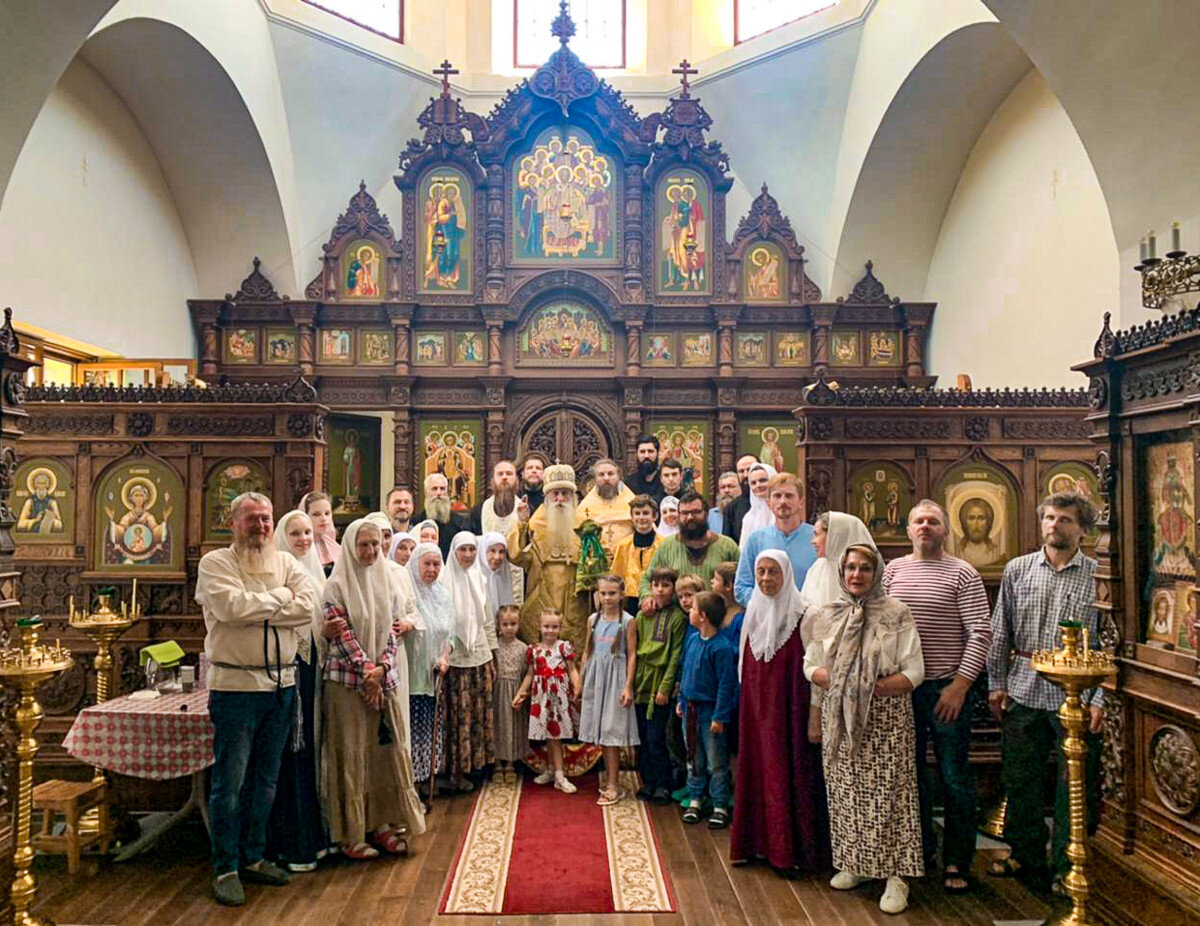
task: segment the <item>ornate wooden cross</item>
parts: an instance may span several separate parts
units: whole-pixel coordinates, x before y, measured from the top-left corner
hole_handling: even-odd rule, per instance
[[[450,92],[450,86],[449,77],[460,73],[458,69],[452,68],[451,64],[448,60],[444,60],[439,68],[434,68],[433,73],[442,77],[442,95],[448,96]]]
[[[686,58],[680,62],[680,66],[672,70],[673,74],[681,75],[681,84],[682,88],[681,95],[684,97],[689,97],[690,87],[688,76],[698,74],[698,69],[692,67]]]

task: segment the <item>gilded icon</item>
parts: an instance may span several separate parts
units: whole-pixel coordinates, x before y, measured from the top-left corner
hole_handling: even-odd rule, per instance
[[[319,362],[334,364],[349,364],[353,362],[353,331],[345,328],[322,328],[319,335]]]
[[[259,332],[257,328],[239,327],[226,330],[224,343],[225,349],[225,362],[231,364],[254,364],[258,362],[258,352]]]
[[[892,330],[874,330],[867,333],[868,347],[867,366],[883,367],[898,366],[900,362],[900,341],[899,332]]]
[[[650,430],[660,441],[660,459],[674,458],[681,463],[683,470],[683,492],[692,487],[702,494],[708,482],[706,477],[709,446],[709,423],[703,420],[689,419],[651,423]]]
[[[343,295],[350,298],[371,299],[379,299],[383,296],[381,282],[383,264],[379,247],[373,242],[359,241],[350,245],[343,254]]]
[[[685,332],[681,334],[681,349],[680,353],[682,365],[686,367],[707,367],[713,364],[715,349],[715,334],[709,330],[698,332]]]
[[[851,512],[859,517],[878,540],[901,539],[905,537],[907,513],[912,504],[909,475],[899,465],[883,462],[874,462],[862,466],[850,476]]]
[[[834,329],[831,334],[830,353],[832,366],[861,366],[861,360],[860,331],[851,329],[843,330]]]
[[[359,362],[364,365],[373,366],[391,365],[393,357],[393,332],[389,329],[361,329],[359,333]]]
[[[810,365],[809,336],[808,332],[789,331],[775,333],[775,365],[783,367],[805,367]]]
[[[764,332],[746,332],[740,331],[735,334],[734,341],[735,367],[765,367],[769,365],[768,346],[768,334]]]
[[[205,540],[211,542],[229,541],[232,537],[232,522],[231,503],[238,495],[250,491],[266,494],[268,490],[268,480],[266,472],[262,465],[251,460],[237,459],[220,461],[211,471],[204,495],[205,505],[204,514]]]
[[[152,460],[117,465],[103,478],[96,496],[95,528],[97,535],[97,570],[123,574],[134,571],[178,571],[182,569],[183,492],[181,479],[167,465]]]
[[[484,333],[479,331],[456,331],[454,337],[454,365],[481,366],[487,363]]]
[[[743,260],[743,294],[746,302],[777,302],[786,298],[786,262],[780,248],[775,243],[763,241],[751,245],[746,251]]]
[[[295,328],[267,328],[265,335],[265,351],[264,362],[268,364],[294,364],[297,359],[297,336]]]
[[[13,531],[19,543],[68,540],[73,536],[74,508],[69,472],[61,462],[50,458],[32,458],[21,463],[15,472],[13,482],[17,516]]]
[[[441,366],[447,364],[447,342],[448,334],[444,331],[423,331],[416,334],[414,340],[415,353],[414,358],[414,364],[424,366]]]
[[[958,465],[942,478],[940,484],[948,519],[947,551],[965,560],[985,574],[999,574],[1008,560],[1015,555],[1018,539],[1016,491],[1010,478],[994,465],[981,461]]]
[[[423,471],[425,476],[438,473],[446,477],[452,509],[459,512],[469,511],[478,501],[479,483],[478,474],[481,468],[481,427],[479,421],[467,419],[450,421],[422,421],[421,428],[424,464]]]
[[[707,183],[699,173],[689,170],[669,172],[659,180],[655,201],[659,233],[657,291],[661,293],[706,293],[710,291],[708,258],[711,233],[708,216],[711,211],[711,197]]]
[[[676,362],[675,337],[674,332],[658,332],[643,335],[643,363],[648,366],[674,366]]]
[[[518,359],[521,363],[533,365],[555,365],[563,361],[594,366],[608,366],[612,361],[612,334],[608,326],[598,313],[590,307],[568,301],[555,301],[539,308],[531,315],[518,335]]]
[[[421,290],[425,292],[463,292],[471,290],[471,216],[472,186],[462,172],[452,168],[440,168],[426,175],[422,181],[418,201],[423,204],[422,230]]]

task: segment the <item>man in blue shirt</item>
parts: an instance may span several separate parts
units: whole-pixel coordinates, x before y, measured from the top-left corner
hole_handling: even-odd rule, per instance
[[[718,492],[714,507],[710,508],[708,514],[708,521],[709,529],[715,534],[719,535],[723,533],[724,523],[724,514],[728,505],[740,495],[740,483],[736,472],[729,471],[721,474],[717,484]]]
[[[813,527],[803,522],[801,505],[802,491],[798,476],[784,472],[771,478],[768,489],[769,504],[775,522],[744,537],[736,575],[734,591],[736,600],[747,606],[755,588],[755,559],[764,550],[776,549],[784,551],[793,567],[796,588],[802,587],[808,568],[818,559],[813,544]]]

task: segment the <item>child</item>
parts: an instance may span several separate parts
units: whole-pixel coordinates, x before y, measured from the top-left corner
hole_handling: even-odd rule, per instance
[[[636,614],[638,607],[637,593],[646,570],[661,542],[656,529],[658,514],[658,503],[649,495],[642,494],[634,497],[630,503],[630,513],[633,526],[633,533],[617,542],[613,550],[612,572],[623,578],[626,591],[625,610],[632,614]]]
[[[547,608],[540,614],[540,642],[530,647],[526,654],[528,670],[512,703],[514,708],[520,708],[526,697],[530,697],[529,739],[547,740],[554,771],[547,770],[534,778],[535,784],[547,784],[553,779],[555,788],[565,793],[574,793],[578,788],[565,777],[562,740],[572,738],[574,731],[569,712],[569,700],[579,696],[582,684],[572,646],[568,641],[559,640],[563,614],[558,608]],[[570,687],[565,683],[569,677]]]
[[[494,742],[497,767],[494,778],[515,784],[516,774],[513,763],[524,758],[528,752],[528,712],[514,708],[514,701],[525,673],[528,645],[518,639],[520,608],[512,604],[499,606],[495,615],[499,626],[499,644],[495,655],[496,677],[494,685]]]
[[[723,599],[713,592],[703,592],[696,596],[689,617],[690,623],[697,631],[684,656],[680,700],[676,711],[684,718],[689,752],[689,805],[682,816],[685,823],[695,824],[700,821],[702,804],[707,792],[714,806],[707,825],[713,830],[728,826],[731,797],[729,758],[725,727],[733,719],[738,697],[737,654],[730,642],[719,633],[726,611]]]
[[[675,596],[681,610],[685,616],[690,614],[693,601],[695,595],[706,590],[705,583],[700,575],[693,573],[681,575],[677,580],[675,586]],[[697,630],[689,623],[685,628],[685,647]]]
[[[640,610],[636,619],[637,641],[634,691],[640,744],[638,762],[643,787],[637,792],[637,798],[659,804],[669,803],[671,778],[666,735],[670,701],[683,648],[685,617],[674,601],[674,591],[678,573],[673,569],[661,566],[650,573],[650,612]]]
[[[722,562],[715,567],[711,583],[711,590],[722,597],[726,607],[724,623],[719,630],[731,643],[735,651],[739,650],[742,623],[745,612],[734,596],[734,584],[737,567],[736,562]]]
[[[613,805],[624,796],[618,789],[619,747],[639,745],[637,722],[633,709],[633,689],[637,643],[635,618],[621,609],[625,581],[617,575],[610,574],[599,577],[597,588],[600,610],[589,618],[589,632],[583,658],[583,701],[580,722],[579,740],[602,746],[605,766],[598,806]]]
[[[667,743],[671,766],[673,788],[672,793],[673,800],[683,802],[687,800],[687,746],[685,742],[682,721],[675,711],[670,711],[668,718]],[[675,595],[685,620],[690,613],[695,595],[706,590],[706,584],[702,576],[692,573],[679,576],[675,584]],[[687,649],[698,632],[690,623],[685,625],[685,633],[681,660],[686,658]],[[679,698],[679,676],[677,674],[673,697]]]

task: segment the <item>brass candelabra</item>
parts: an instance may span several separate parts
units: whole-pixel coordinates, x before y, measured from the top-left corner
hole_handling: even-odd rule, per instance
[[[1066,852],[1071,867],[1064,880],[1064,886],[1072,902],[1072,911],[1060,922],[1074,926],[1087,926],[1095,921],[1089,918],[1088,903],[1090,892],[1087,869],[1090,852],[1087,845],[1086,760],[1088,748],[1083,736],[1090,720],[1081,703],[1081,694],[1117,672],[1112,654],[1102,650],[1090,650],[1088,630],[1077,622],[1061,621],[1062,645],[1060,649],[1035,652],[1031,660],[1033,669],[1065,690],[1066,698],[1057,713],[1066,733],[1061,746],[1067,762],[1069,807],[1069,840]]]
[[[1180,227],[1177,221],[1172,228],[1172,249],[1162,259],[1156,254],[1157,240],[1154,231],[1141,241],[1140,262],[1133,268],[1142,276],[1142,305],[1150,309],[1168,309],[1167,301],[1172,297],[1200,291],[1200,255],[1189,255],[1180,245]]]
[[[17,646],[0,649],[0,684],[17,692],[20,699],[13,716],[19,736],[16,750],[19,763],[16,846],[13,858],[15,875],[11,888],[14,926],[38,926],[39,921],[29,914],[37,889],[35,880],[30,870],[35,854],[31,839],[33,764],[39,746],[34,733],[43,716],[43,710],[33,694],[37,686],[71,667],[74,661],[69,651],[61,647],[57,640],[52,647],[39,642],[42,620],[37,616],[18,620],[16,625],[20,638]]]

